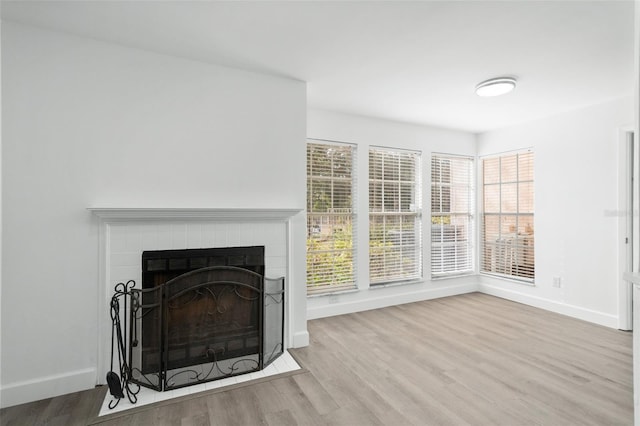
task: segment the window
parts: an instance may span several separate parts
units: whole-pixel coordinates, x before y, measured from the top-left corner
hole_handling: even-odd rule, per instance
[[[482,159],[483,199],[481,271],[482,272],[533,282],[535,274],[534,249],[534,152],[523,152]]]
[[[354,155],[355,149],[352,145],[340,144],[308,142],[307,148],[307,295],[337,291],[355,287],[354,248],[354,225],[355,221],[354,208]]]
[[[369,151],[369,247],[370,279],[371,285],[422,278],[421,196],[420,153],[416,152],[376,148]]]
[[[473,208],[474,204],[473,169],[473,159],[468,157],[460,157],[440,155],[433,155],[431,163],[431,274],[433,278],[470,273],[474,272],[473,257]]]

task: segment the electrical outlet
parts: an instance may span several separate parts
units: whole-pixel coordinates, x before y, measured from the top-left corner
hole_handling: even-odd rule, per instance
[[[562,286],[562,278],[558,276],[554,276],[553,279],[553,287],[557,288],[561,288]]]
[[[330,295],[329,298],[328,303],[330,304],[334,304],[339,302],[339,297],[336,295]]]

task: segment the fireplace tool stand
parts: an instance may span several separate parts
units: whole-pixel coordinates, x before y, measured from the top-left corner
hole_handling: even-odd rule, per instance
[[[135,285],[135,281],[130,280],[126,283],[118,283],[115,287],[113,296],[111,300],[110,309],[112,324],[111,355],[111,370],[106,374],[106,379],[112,399],[108,405],[109,409],[115,408],[122,399],[126,396],[133,405],[137,402],[137,395],[140,390],[140,386],[131,382],[130,353],[127,354],[125,342],[129,342],[127,332],[127,300],[131,295],[131,290]],[[113,371],[114,357],[115,359],[114,346],[116,346],[118,362],[118,368],[120,375]],[[124,334],[123,331],[123,325],[121,321],[120,306],[120,300],[122,300],[124,305]],[[137,339],[134,338],[130,345],[137,346]]]

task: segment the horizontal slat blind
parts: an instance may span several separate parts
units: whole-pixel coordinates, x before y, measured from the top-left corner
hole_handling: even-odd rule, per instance
[[[390,282],[422,278],[421,192],[420,152],[401,151],[379,148],[374,148],[369,150],[369,233],[370,281],[372,285]]]
[[[534,152],[523,152],[482,159],[483,195],[482,242],[481,271],[532,282],[535,276],[534,239]]]
[[[355,239],[354,188],[355,181],[354,175],[355,147],[350,145],[308,142],[307,148],[307,295],[350,289],[355,287],[354,243]]]
[[[468,157],[460,157],[437,155],[433,155],[431,163],[431,271],[432,277],[439,277],[470,273],[474,271],[473,256],[473,217],[474,197],[473,174],[473,159]]]

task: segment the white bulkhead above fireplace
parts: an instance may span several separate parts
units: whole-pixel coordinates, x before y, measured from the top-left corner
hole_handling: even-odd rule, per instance
[[[142,273],[141,264],[142,252],[146,250],[164,250],[251,246],[265,246],[265,277],[285,277],[285,316],[284,339],[285,347],[299,347],[308,345],[308,335],[306,329],[306,295],[305,276],[293,266],[304,260],[304,247],[296,247],[303,257],[294,255],[295,240],[292,236],[292,221],[299,219],[300,209],[236,209],[178,208],[89,208],[99,219],[99,256],[98,330],[97,355],[98,382],[103,384],[105,374],[110,369],[111,321],[109,314],[110,301],[117,283],[135,280],[137,288],[141,288]]]

